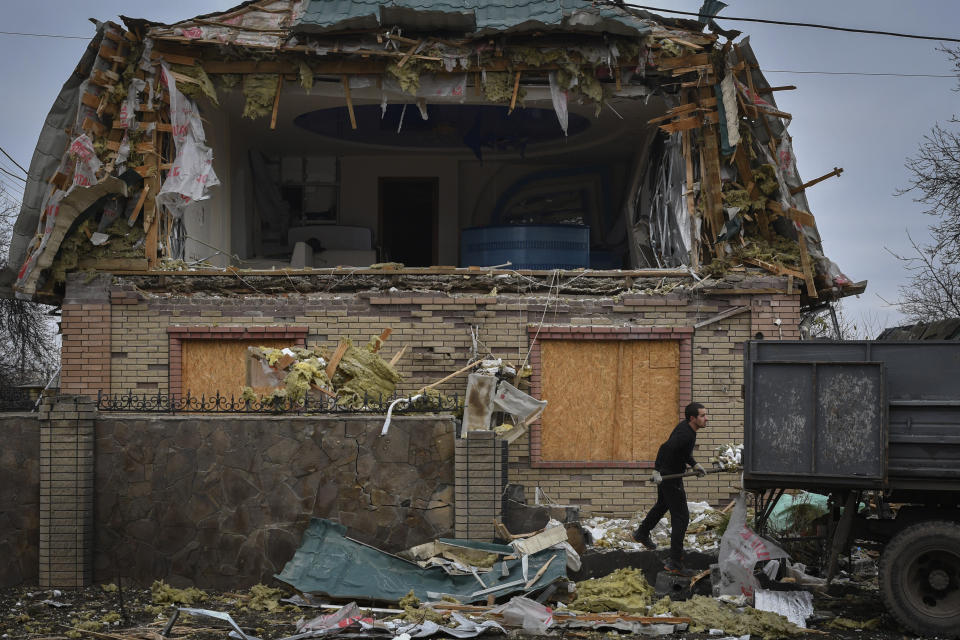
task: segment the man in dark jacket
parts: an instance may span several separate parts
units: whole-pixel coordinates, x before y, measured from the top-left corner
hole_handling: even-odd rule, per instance
[[[704,405],[694,402],[685,407],[685,419],[676,426],[667,440],[660,446],[655,462],[653,477],[658,486],[657,501],[633,535],[634,539],[650,549],[657,549],[656,545],[650,537],[650,532],[668,510],[671,516],[671,540],[670,557],[665,566],[668,571],[686,573],[682,563],[683,543],[689,519],[689,513],[682,478],[662,480],[662,475],[685,473],[688,465],[702,478],[707,472],[692,456],[698,431],[706,426],[708,419]]]

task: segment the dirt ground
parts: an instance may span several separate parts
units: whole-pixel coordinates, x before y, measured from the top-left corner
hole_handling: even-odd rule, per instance
[[[14,587],[0,590],[0,636],[4,639],[57,640],[71,638],[134,640],[161,640],[161,633],[175,608],[187,604],[170,602],[171,597],[177,599],[182,592],[128,587],[117,589],[115,585],[99,585],[76,591],[41,590],[34,587]],[[896,622],[884,613],[874,580],[833,585],[829,594],[817,594],[815,600],[815,614],[808,625],[813,629],[798,637],[812,638],[820,637],[874,640],[897,640],[913,637],[898,628]],[[278,591],[255,588],[249,591],[231,593],[197,592],[191,606],[229,613],[246,633],[268,640],[296,634],[295,622],[301,618],[313,618],[323,611],[276,602]],[[208,618],[181,615],[168,637],[206,640],[227,639],[229,628],[226,623]],[[587,639],[613,638],[608,633],[554,629],[554,636]],[[685,632],[669,636],[679,638],[717,638],[704,633],[696,634]],[[348,630],[339,637],[360,637],[357,633]],[[850,624],[852,628],[837,628],[838,620]]]

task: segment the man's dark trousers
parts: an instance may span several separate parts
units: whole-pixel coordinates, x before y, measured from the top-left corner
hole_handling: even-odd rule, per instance
[[[671,516],[671,541],[670,558],[678,562],[682,561],[684,537],[688,526],[689,514],[684,487],[681,479],[663,481],[658,487],[658,496],[657,501],[643,520],[639,528],[640,534],[648,534],[668,510]]]

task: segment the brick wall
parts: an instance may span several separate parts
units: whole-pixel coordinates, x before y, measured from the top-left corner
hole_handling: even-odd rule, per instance
[[[502,519],[503,490],[505,486],[504,477],[503,442],[491,431],[470,431],[465,438],[457,438],[455,454],[456,493],[455,520],[455,534],[458,539],[491,540],[495,535],[494,521]]]
[[[87,273],[72,273],[68,276],[66,296],[62,305],[61,328],[62,340],[60,390],[63,394],[96,396],[99,390],[109,388],[111,365],[111,302],[109,293],[110,275],[100,275],[90,279]]]
[[[692,329],[692,398],[705,404],[711,417],[710,426],[699,434],[699,456],[707,461],[719,444],[742,442],[742,342],[761,332],[768,339],[799,339],[799,295],[782,293],[749,294],[700,289],[665,294],[629,293],[617,296],[591,295],[504,294],[486,295],[410,291],[216,296],[203,294],[141,293],[121,282],[111,288],[110,391],[169,392],[179,363],[171,362],[169,326],[217,327],[217,331],[233,328],[278,326],[307,328],[306,344],[333,347],[341,336],[364,343],[387,327],[394,329],[382,352],[388,358],[404,345],[410,347],[397,365],[404,378],[397,391],[410,392],[441,378],[464,365],[472,351],[471,327],[477,328],[482,353],[488,350],[516,365],[524,361],[530,349],[529,329],[541,325],[581,327],[651,327]],[[553,500],[581,505],[583,512],[625,516],[652,503],[654,494],[644,482],[650,473],[643,469],[548,469],[532,467],[529,437],[520,438],[509,448],[509,481],[542,488]],[[727,473],[688,483],[690,499],[724,502],[728,497],[735,478]],[[441,392],[463,394],[466,380],[462,377],[440,385]],[[169,290],[176,290],[172,275]]]
[[[86,396],[62,396],[45,398],[39,413],[40,425],[40,480],[39,585],[43,587],[76,588],[90,585],[92,579],[94,456],[94,425],[96,412],[93,400]]]

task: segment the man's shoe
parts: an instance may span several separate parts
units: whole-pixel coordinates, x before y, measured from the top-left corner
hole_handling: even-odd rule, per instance
[[[697,573],[693,570],[685,568],[681,562],[673,559],[668,559],[664,566],[664,569],[669,572],[678,576],[691,577]]]
[[[633,532],[632,537],[634,541],[638,542],[648,549],[651,550],[657,550],[657,545],[651,538],[649,533],[641,534],[640,528]]]

